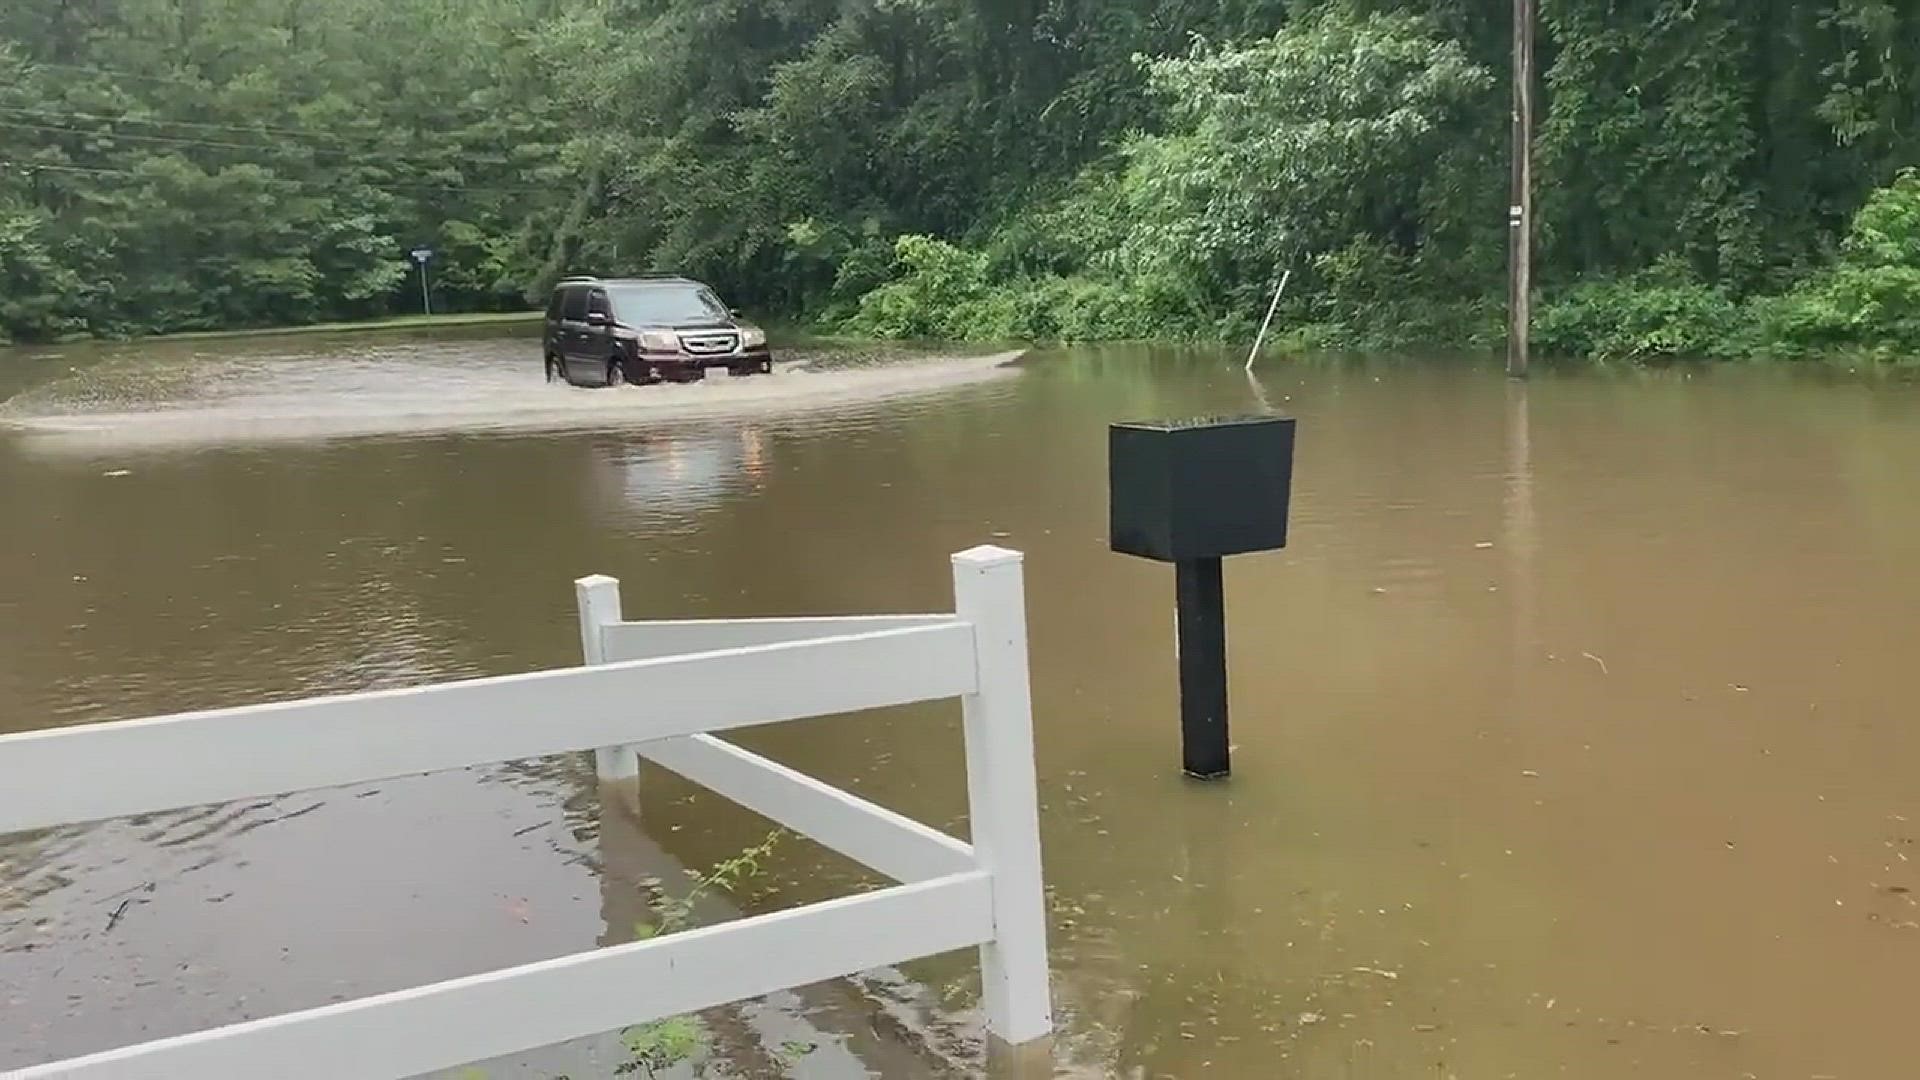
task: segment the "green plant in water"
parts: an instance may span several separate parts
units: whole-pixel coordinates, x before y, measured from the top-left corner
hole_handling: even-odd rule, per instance
[[[694,909],[698,902],[715,891],[732,892],[739,884],[761,872],[761,861],[770,855],[784,835],[784,830],[776,829],[767,834],[761,842],[718,864],[704,874],[689,870],[694,882],[684,895],[675,898],[659,893],[652,902],[657,921],[652,925],[641,924],[635,927],[637,936],[643,939],[662,935],[686,928],[692,921]]]
[[[642,1071],[651,1078],[656,1072],[691,1058],[704,1045],[705,1033],[697,1018],[690,1016],[678,1016],[631,1027],[622,1032],[622,1040],[632,1059],[615,1070],[621,1075]]]
[[[692,923],[697,903],[715,891],[729,892],[761,872],[763,860],[772,853],[785,833],[777,828],[766,835],[761,842],[720,863],[704,873],[688,871],[694,881],[683,895],[676,897],[657,891],[651,902],[657,921],[635,925],[635,939],[646,940],[687,928]],[[705,1032],[696,1016],[676,1016],[629,1027],[622,1032],[622,1040],[632,1058],[615,1071],[623,1075],[641,1071],[650,1078],[659,1071],[691,1059],[705,1045]]]

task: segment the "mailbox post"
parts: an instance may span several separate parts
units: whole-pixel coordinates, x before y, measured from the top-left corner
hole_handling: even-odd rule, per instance
[[[1113,424],[1109,432],[1110,544],[1113,551],[1175,564],[1177,641],[1181,704],[1183,772],[1207,780],[1230,774],[1222,560],[1231,555],[1285,547],[1296,421],[1290,418],[1257,417]]]

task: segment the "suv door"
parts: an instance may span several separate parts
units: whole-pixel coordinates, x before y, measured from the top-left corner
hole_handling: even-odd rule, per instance
[[[590,369],[584,359],[587,306],[587,289],[582,286],[567,286],[563,300],[560,325],[561,358],[570,378],[591,369],[596,376],[599,372],[597,365]]]
[[[593,371],[603,377],[607,374],[605,364],[614,354],[613,314],[609,297],[603,289],[593,288],[587,295],[588,315],[583,327],[583,369]],[[587,367],[589,360],[593,366]]]
[[[552,291],[543,322],[543,350],[548,357],[564,360],[564,337],[562,321],[565,288],[556,288]],[[564,368],[560,374],[564,375]]]

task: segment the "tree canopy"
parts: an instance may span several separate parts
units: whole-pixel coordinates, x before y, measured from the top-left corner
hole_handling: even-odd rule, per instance
[[[0,10],[0,335],[31,339],[302,322],[383,314],[417,304],[406,250],[433,247],[436,306],[457,311],[526,307],[562,272],[684,271],[767,313],[879,334],[1096,338],[1241,333],[1284,267],[1300,276],[1287,322],[1321,344],[1482,343],[1498,337],[1506,238],[1509,0],[448,0],[15,0]],[[1920,11],[1898,0],[1542,0],[1539,184],[1543,344],[1579,352],[1920,351],[1920,329],[1905,312],[1920,263],[1914,168],[1920,155]]]

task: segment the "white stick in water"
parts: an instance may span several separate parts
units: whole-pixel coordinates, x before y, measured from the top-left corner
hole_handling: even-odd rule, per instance
[[[1290,269],[1284,272],[1246,362],[1245,369],[1250,372],[1263,343],[1277,309],[1278,304],[1287,286],[1291,273]]]

